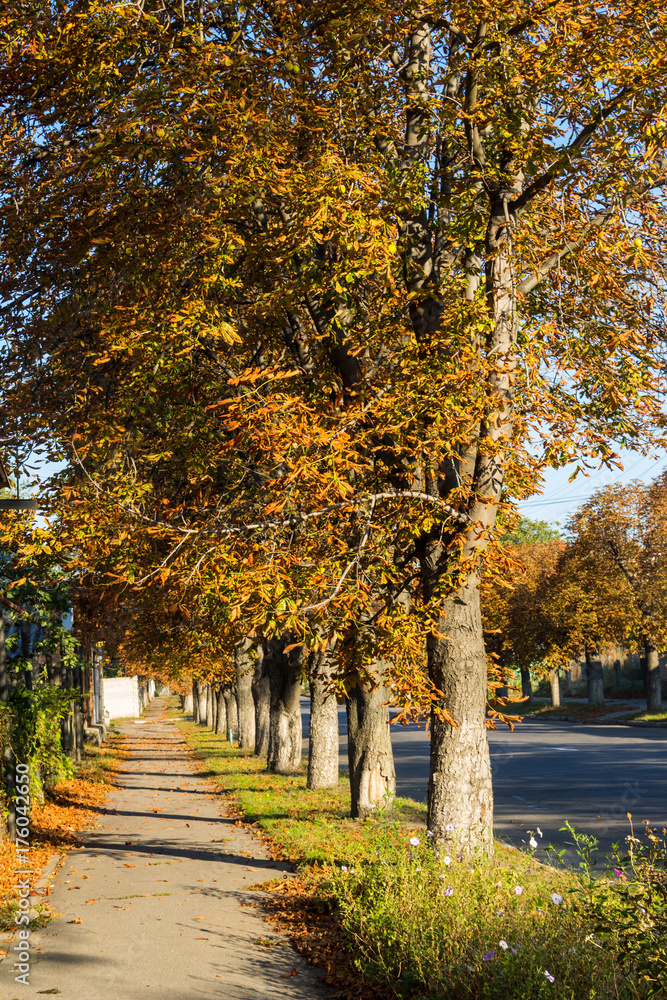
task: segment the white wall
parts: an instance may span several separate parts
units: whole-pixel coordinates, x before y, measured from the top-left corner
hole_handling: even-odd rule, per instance
[[[148,703],[153,699],[155,686],[153,681],[141,681],[137,675],[130,677],[104,678],[102,682],[104,712],[108,712],[110,719],[130,717],[135,718],[140,716]]]

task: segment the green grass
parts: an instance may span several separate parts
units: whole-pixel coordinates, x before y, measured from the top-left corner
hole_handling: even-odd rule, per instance
[[[667,721],[667,709],[657,712],[649,712],[645,710],[627,714],[621,717],[622,721],[632,720],[655,721],[659,721],[663,722]]]
[[[667,997],[667,967],[658,956],[665,953],[667,901],[663,883],[653,886],[655,861],[625,881],[591,878],[584,862],[582,872],[540,864],[531,853],[518,852],[496,842],[494,857],[446,858],[440,845],[431,843],[425,829],[425,806],[400,798],[392,809],[362,823],[349,816],[349,786],[343,778],[339,790],[307,791],[304,772],[291,776],[267,774],[264,761],[172,713],[201,763],[201,774],[215,782],[235,810],[271,841],[277,854],[297,864],[300,874],[295,905],[302,909],[301,923],[285,923],[302,944],[306,936],[326,937],[326,924],[332,924],[334,959],[324,959],[341,996],[414,1000],[535,1000],[554,996],[561,1000],[652,1000]],[[590,847],[583,839],[581,849],[584,860]],[[625,948],[628,954],[623,967],[618,954]],[[639,900],[650,919],[640,916]],[[653,984],[641,976],[653,976]]]
[[[607,702],[604,706],[592,706],[586,701],[572,701],[564,702],[560,707],[554,708],[549,701],[535,701],[531,704],[523,702],[507,706],[504,710],[507,714],[528,715],[537,715],[542,718],[557,719],[583,723],[631,707],[620,703]]]
[[[222,792],[229,797],[242,816],[252,823],[278,847],[282,856],[298,865],[318,863],[341,863],[352,858],[372,858],[374,854],[379,828],[395,842],[402,842],[410,831],[425,829],[426,809],[424,804],[397,798],[393,812],[362,822],[350,819],[350,798],[348,777],[342,774],[339,790],[306,790],[306,769],[292,776],[268,774],[265,762],[253,754],[230,746],[224,738],[181,718],[178,724],[192,748],[206,766],[202,773],[215,781]]]

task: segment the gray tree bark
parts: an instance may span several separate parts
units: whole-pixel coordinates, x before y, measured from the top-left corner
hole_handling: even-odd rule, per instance
[[[481,620],[478,578],[474,573],[457,595],[444,601],[442,617],[438,625],[439,638],[432,634],[427,637],[427,649],[430,677],[444,696],[442,705],[455,721],[454,726],[434,709],[431,719],[432,727],[427,828],[457,853],[465,853],[481,846],[487,851],[492,850],[493,799],[490,760],[485,722],[487,682],[487,667]]]
[[[660,711],[662,707],[662,688],[659,665],[658,651],[654,642],[649,639],[645,639],[644,644],[645,648],[646,666],[647,711]]]
[[[295,772],[300,767],[302,752],[302,726],[300,705],[303,650],[299,647],[285,654],[284,650],[288,642],[285,638],[269,640],[265,645],[264,658],[270,686],[269,743],[267,757],[267,767],[270,772],[286,774]]]
[[[206,687],[206,724],[207,728],[213,728],[213,692],[211,684],[207,682]]]
[[[239,731],[238,740],[239,747],[249,749],[255,747],[255,708],[252,690],[254,671],[253,657],[251,653],[252,645],[251,640],[247,639],[245,641],[236,645],[234,651],[234,660],[236,676],[236,691],[238,710],[238,727]]]
[[[522,695],[527,698],[527,704],[533,704],[533,692],[530,671],[528,668],[521,668],[521,679]]]
[[[206,725],[207,717],[207,685],[203,682],[199,682],[198,687],[198,696],[199,716],[198,721],[200,725]]]
[[[270,721],[270,683],[264,662],[264,647],[260,644],[257,648],[257,661],[255,665],[252,687],[252,694],[255,711],[255,755],[262,756],[268,756]]]
[[[211,723],[211,728],[214,733],[217,731],[217,722],[218,706],[217,689],[219,685],[213,684],[210,689],[211,707],[212,718]]]
[[[601,660],[593,661],[590,650],[587,645],[585,648],[586,670],[587,692],[587,698],[590,705],[598,706],[605,704],[603,670]]]
[[[183,710],[185,714],[193,714],[193,695],[191,689],[184,694]]]
[[[236,695],[235,686],[229,684],[225,686],[223,691],[226,709],[226,719],[227,733],[231,730],[233,742],[238,740],[238,709]]]
[[[353,818],[365,818],[379,807],[390,808],[396,787],[395,771],[389,724],[388,698],[390,693],[383,682],[388,666],[382,661],[376,660],[367,669],[368,677],[358,672],[352,676],[346,701],[348,730],[348,757],[351,795],[351,814]]]
[[[332,684],[332,676],[335,668],[331,644],[324,649],[311,654],[309,665],[310,693],[310,727],[307,787],[311,789],[337,787],[339,783],[339,741],[338,706],[335,689]]]
[[[223,685],[217,687],[216,696],[216,720],[215,733],[223,736],[227,736],[227,711]]]
[[[549,671],[549,676],[552,707],[561,707],[561,691],[560,672],[558,667]]]

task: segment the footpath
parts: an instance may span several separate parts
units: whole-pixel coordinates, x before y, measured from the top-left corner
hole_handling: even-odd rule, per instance
[[[83,847],[70,852],[57,872],[48,903],[55,915],[43,929],[31,932],[30,986],[14,982],[11,953],[0,963],[0,997],[4,1000],[26,1000],[56,993],[65,1000],[190,1000],[197,997],[230,1000],[315,1000],[326,995],[314,970],[309,968],[288,942],[263,919],[261,903],[264,893],[254,887],[291,870],[289,865],[271,860],[252,834],[224,813],[224,802],[199,775],[175,726],[164,719],[165,700],[156,698],[140,722],[122,724],[128,755],[97,825],[83,836]]]

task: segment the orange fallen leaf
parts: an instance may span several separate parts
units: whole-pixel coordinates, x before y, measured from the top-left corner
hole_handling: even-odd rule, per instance
[[[283,974],[282,973],[282,978],[290,978],[290,977],[298,975],[296,968],[293,968],[290,972]]]
[[[87,903],[91,903],[97,901],[94,899],[90,899],[85,901]]]
[[[75,918],[73,919],[68,921],[68,923],[75,924],[82,924],[83,920],[80,918]]]

